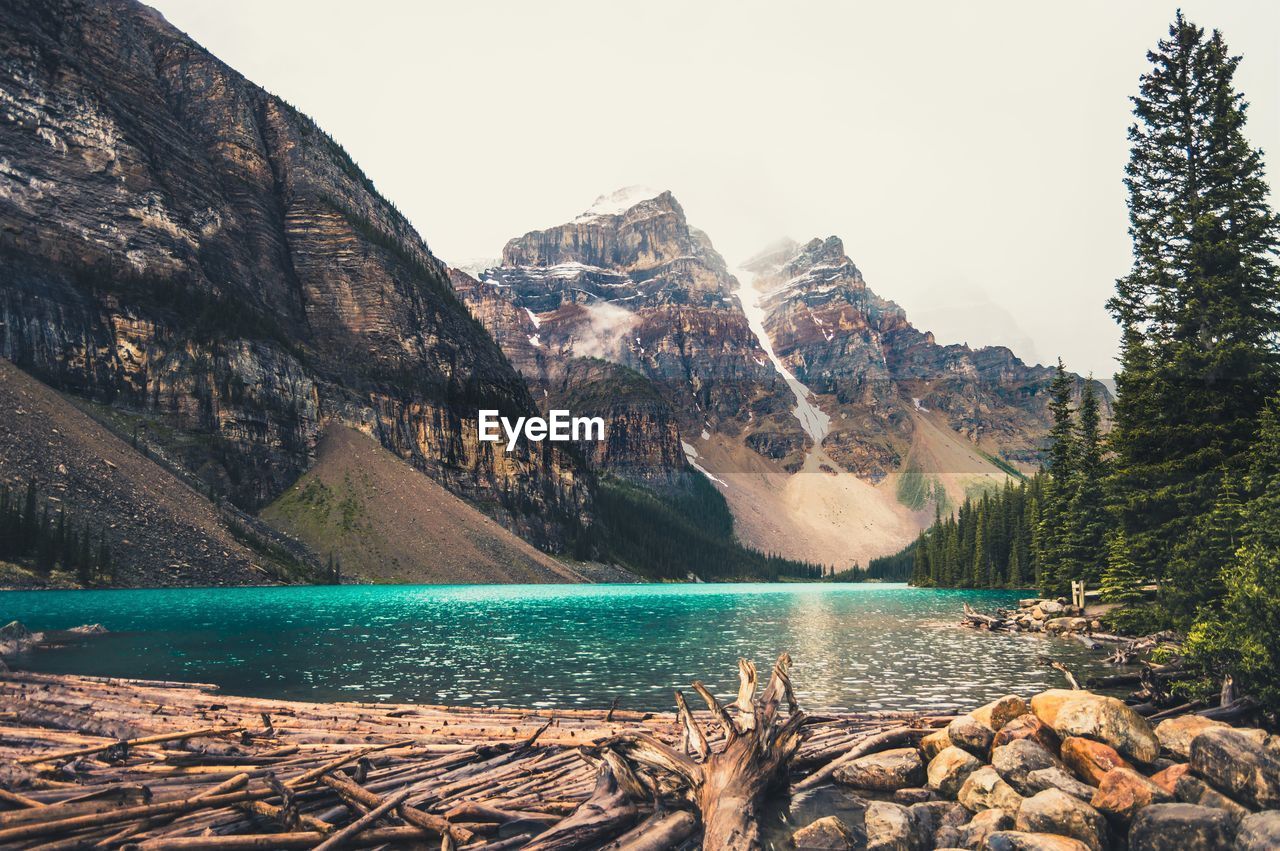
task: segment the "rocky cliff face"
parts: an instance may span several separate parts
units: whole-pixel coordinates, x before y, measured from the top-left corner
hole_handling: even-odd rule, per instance
[[[253,509],[274,497],[308,465],[321,425],[336,420],[363,430],[459,494],[483,502],[506,524],[549,549],[565,545],[569,526],[591,515],[578,461],[557,451],[504,453],[476,440],[475,409],[482,406],[531,413],[534,400],[500,350],[456,298],[443,265],[334,141],[305,117],[244,79],[145,7],[128,0],[3,0],[0,29],[0,354],[56,386],[156,418],[190,438],[181,442],[185,462],[205,480],[211,492]]]
[[[705,234],[690,225],[674,195],[629,189],[598,199],[593,207],[570,223],[513,239],[504,248],[502,265],[481,272],[478,280],[454,270],[455,288],[533,386],[535,398],[608,401],[611,447],[584,448],[595,464],[646,483],[678,483],[685,472],[681,435],[713,432],[751,441],[764,454],[793,451],[804,444],[803,434],[789,414],[789,394],[750,327],[736,293],[738,284]]]
[[[776,353],[799,380],[821,396],[835,418],[832,432],[823,443],[829,454],[851,472],[877,481],[898,467],[914,431],[914,412],[938,412],[952,430],[1011,461],[1037,462],[1050,421],[1047,409],[1048,389],[1054,373],[1050,367],[1024,364],[1007,348],[936,344],[932,334],[915,329],[900,306],[873,293],[836,236],[803,244],[782,243],[747,264],[766,311],[765,323]],[[1107,404],[1109,397],[1100,384],[1095,386]]]

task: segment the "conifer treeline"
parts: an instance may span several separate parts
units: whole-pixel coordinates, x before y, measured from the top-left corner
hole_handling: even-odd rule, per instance
[[[909,547],[912,585],[940,587],[1013,588],[1037,587],[1047,594],[1067,594],[1072,580],[1082,579],[1096,588],[1106,572],[1107,517],[1104,494],[1105,464],[1099,400],[1091,380],[1085,383],[1077,409],[1072,403],[1075,383],[1060,361],[1051,389],[1054,424],[1046,470],[1016,485],[1008,479],[1002,489],[983,491],[979,497],[968,497],[953,516],[939,518]]]
[[[1187,630],[1186,658],[1207,693],[1225,675],[1274,709],[1280,709],[1280,273],[1276,261],[1280,221],[1270,208],[1261,154],[1242,134],[1248,106],[1232,82],[1241,58],[1230,54],[1219,31],[1207,35],[1179,13],[1168,34],[1148,56],[1152,64],[1136,95],[1127,178],[1134,263],[1107,305],[1121,329],[1121,353],[1112,430],[1100,440],[1097,401],[1087,391],[1075,405],[1061,369],[1053,390],[1054,424],[1045,471],[1027,483],[966,504],[957,517],[942,518],[913,545],[918,583],[984,585],[1034,583],[1048,593],[1062,593],[1074,578],[1102,586],[1106,598],[1135,603],[1140,585],[1155,581],[1159,592],[1146,620]]]
[[[47,578],[57,568],[73,573],[81,586],[115,581],[115,566],[105,535],[92,532],[86,524],[79,524],[62,508],[52,511],[47,503],[40,500],[35,479],[31,478],[21,495],[6,484],[0,488],[0,560],[29,563],[36,572]]]

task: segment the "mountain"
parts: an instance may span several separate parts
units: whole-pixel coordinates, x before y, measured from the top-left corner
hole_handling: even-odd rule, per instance
[[[53,521],[64,511],[75,528],[109,538],[121,584],[203,586],[306,581],[318,574],[321,567],[303,547],[229,505],[215,506],[194,487],[194,478],[168,467],[143,446],[119,438],[73,402],[0,358],[0,451],[0,484],[16,499],[34,478],[38,487],[38,505],[48,507]],[[15,567],[0,570],[0,586],[40,586],[39,577]]]
[[[600,198],[574,221],[509,240],[500,264],[472,275],[451,269],[455,289],[516,365],[544,409],[566,401],[606,403],[616,452],[580,446],[593,469],[674,494],[680,491],[683,462],[709,475],[733,511],[736,533],[747,545],[799,559],[843,566],[899,549],[931,520],[938,505],[947,510],[975,488],[993,487],[1038,465],[1049,423],[1047,400],[1053,369],[1021,363],[1007,348],[937,344],[932,334],[913,328],[902,308],[872,292],[837,237],[805,243],[782,240],[732,271],[704,233],[691,225],[673,194],[631,187]]]
[[[417,583],[532,583],[589,581],[583,573],[536,549],[424,475],[366,435],[340,424],[328,427],[317,446],[316,462],[297,482],[261,513],[264,520],[307,544],[315,552],[332,555],[343,572],[380,582]]]
[[[503,250],[502,263],[459,287],[460,272],[454,271],[455,287],[540,396],[550,399],[612,398],[614,419],[626,408],[635,424],[663,442],[652,460],[664,465],[636,478],[644,482],[676,481],[684,464],[680,435],[713,432],[797,453],[804,443],[804,434],[788,413],[790,393],[768,360],[737,299],[737,282],[705,234],[688,223],[683,209],[670,191],[654,192],[632,187],[598,199],[592,207],[569,223],[512,239]],[[580,362],[587,357],[597,362],[587,369]],[[626,369],[624,373],[604,367],[605,362]],[[605,387],[583,388],[584,381]],[[640,441],[624,458],[648,441]]]
[[[915,430],[913,412],[936,412],[947,427],[1010,463],[1038,464],[1044,435],[1049,426],[1048,388],[1055,371],[1050,367],[1023,364],[1008,348],[937,344],[932,334],[912,327],[902,307],[873,293],[836,236],[804,244],[784,243],[745,264],[765,313],[764,324],[777,355],[796,378],[841,414],[824,444],[845,470],[879,481],[901,463],[901,451]],[[1111,397],[1104,387],[1095,385],[1105,402]]]
[[[59,390],[108,405],[111,423],[161,446],[198,480],[205,495],[252,512],[270,503],[312,465],[322,430],[333,423],[360,431],[542,549],[559,552],[573,547],[592,518],[589,476],[578,456],[548,447],[505,453],[477,440],[475,412],[481,406],[521,415],[536,411],[529,389],[495,342],[460,302],[444,265],[334,140],[298,111],[240,76],[145,6],[126,0],[2,0],[0,33],[0,355]]]

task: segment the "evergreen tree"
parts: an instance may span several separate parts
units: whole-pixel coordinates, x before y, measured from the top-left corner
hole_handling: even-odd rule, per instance
[[[47,576],[52,573],[56,560],[55,537],[47,505],[42,508],[36,534],[36,570],[41,574]]]
[[[1128,605],[1140,602],[1142,598],[1143,577],[1140,570],[1131,557],[1126,536],[1123,530],[1116,530],[1108,536],[1107,547],[1108,558],[1106,567],[1101,579],[1101,589],[1102,597],[1105,601]]]
[[[1277,390],[1280,371],[1273,334],[1280,325],[1280,289],[1274,259],[1280,224],[1269,208],[1260,152],[1250,146],[1243,134],[1247,105],[1232,83],[1240,58],[1230,55],[1218,31],[1208,37],[1179,13],[1168,34],[1149,55],[1153,68],[1141,78],[1130,135],[1132,150],[1127,172],[1134,264],[1108,305],[1122,329],[1121,374],[1111,448],[1116,456],[1111,493],[1135,560],[1147,572],[1163,574],[1178,593],[1168,600],[1176,613],[1187,616],[1215,593],[1218,566],[1195,556],[1193,528],[1215,503],[1223,476],[1237,475],[1262,406]]]
[[[1083,389],[1076,431],[1076,460],[1072,499],[1069,509],[1070,538],[1067,547],[1066,572],[1072,579],[1083,580],[1092,585],[1097,585],[1107,564],[1106,534],[1109,524],[1104,495],[1104,468],[1099,403],[1091,378]]]
[[[1022,539],[1020,535],[1015,540],[1015,544],[1011,550],[1009,561],[1007,587],[1018,589],[1022,587],[1024,582],[1022,563]]]
[[[1075,479],[1074,475],[1077,451],[1071,404],[1075,384],[1059,358],[1050,391],[1051,395],[1049,408],[1053,421],[1049,436],[1048,479],[1043,507],[1040,532],[1041,564],[1039,583],[1041,590],[1048,595],[1060,593],[1067,587],[1070,555],[1069,546],[1071,528],[1070,515]]]
[[[33,477],[29,479],[22,516],[22,542],[19,549],[25,551],[36,546],[38,527],[36,481]]]

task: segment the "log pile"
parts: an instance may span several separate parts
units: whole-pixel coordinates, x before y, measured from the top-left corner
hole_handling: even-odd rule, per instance
[[[701,684],[694,686],[710,709],[694,713],[679,695],[679,714],[605,710],[531,710],[374,703],[319,704],[225,696],[209,685],[10,672],[0,674],[0,848],[81,849],[186,849],[411,847],[509,849],[663,849],[697,841],[708,821],[725,838],[702,843],[705,848],[757,848],[754,808],[743,817],[729,802],[744,791],[754,804],[796,775],[817,771],[888,734],[918,738],[948,719],[897,713],[804,715],[796,705],[783,658],[760,696],[755,695],[754,668],[745,663],[739,701],[725,707]],[[682,770],[666,771],[652,757],[663,752]]]
[[[1020,600],[1017,609],[999,609],[993,614],[981,613],[975,610],[967,603],[963,604],[964,615],[960,624],[973,628],[994,631],[1023,632],[1076,635],[1090,645],[1089,639],[1097,640],[1120,641],[1121,637],[1101,633],[1101,622],[1095,618],[1086,617],[1085,609],[1067,602],[1064,598],[1054,599],[1031,598]]]

